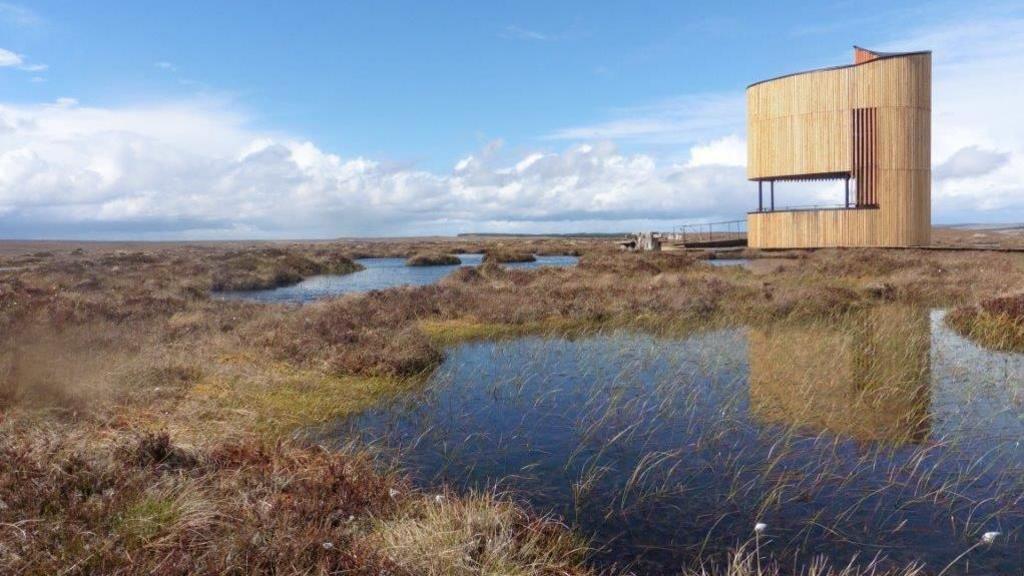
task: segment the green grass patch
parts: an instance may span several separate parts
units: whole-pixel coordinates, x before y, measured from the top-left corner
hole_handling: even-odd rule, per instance
[[[438,346],[449,346],[469,341],[506,339],[539,334],[574,334],[597,331],[601,325],[596,323],[556,318],[552,318],[541,321],[514,324],[481,322],[471,319],[441,320],[426,320],[419,322],[418,327]]]
[[[295,429],[313,425],[359,412],[373,405],[383,397],[391,396],[416,385],[419,380],[364,376],[332,375],[309,369],[295,368],[278,362],[258,369],[206,378],[193,388],[191,395],[201,406],[211,399],[215,404],[204,406],[200,419],[215,422],[238,420],[248,420],[253,429],[264,435],[274,437],[285,435]]]
[[[117,530],[129,544],[140,545],[155,539],[179,520],[181,513],[176,501],[165,496],[145,495],[124,511],[117,521]]]

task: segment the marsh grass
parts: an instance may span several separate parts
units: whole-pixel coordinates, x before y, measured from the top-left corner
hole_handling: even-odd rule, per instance
[[[227,424],[239,429],[254,430],[270,437],[276,437],[302,427],[310,427],[329,420],[347,416],[371,406],[383,395],[391,395],[417,385],[422,379],[410,378],[404,383],[382,377],[344,376],[297,368],[278,362],[266,362],[249,359],[231,359],[235,369],[227,369],[196,382],[182,408],[186,412],[221,414],[214,419],[218,427]],[[195,426],[202,427],[204,422],[196,422]]]
[[[514,251],[499,249],[495,250],[489,250],[485,252],[483,262],[498,263],[496,264],[509,263],[533,262],[537,259],[532,252]]]
[[[1024,293],[987,299],[973,305],[958,307],[948,314],[946,321],[953,329],[991,349],[1018,352],[1024,351]]]
[[[376,574],[387,561],[373,556],[356,557],[360,539],[370,532],[355,530],[342,519],[385,517],[394,506],[386,493],[396,481],[380,475],[365,458],[352,454],[326,454],[284,445],[226,444],[192,451],[192,458],[179,460],[170,466],[167,459],[126,457],[163,445],[143,436],[137,449],[128,444],[109,449],[95,448],[87,455],[57,437],[32,445],[5,437],[0,450],[9,466],[0,471],[0,497],[5,503],[0,522],[5,530],[0,537],[0,568],[6,573],[30,574],[75,573],[248,573],[287,570],[287,566],[302,566],[301,572],[349,571]],[[337,550],[325,550],[322,543],[337,542]]]
[[[432,502],[357,446],[327,453],[297,433],[362,410],[399,391],[418,391],[424,377],[442,363],[446,347],[470,339],[542,333],[583,337],[622,327],[665,335],[748,325],[762,330],[779,323],[829,321],[888,303],[957,304],[988,298],[1021,281],[1020,258],[1008,254],[973,255],[870,251],[823,251],[718,271],[685,255],[618,254],[593,241],[464,239],[454,242],[425,241],[252,245],[50,246],[45,253],[7,254],[0,269],[0,462],[0,572],[33,574],[206,573],[418,573],[495,566],[510,572],[586,573],[585,554],[559,526],[493,494],[445,494],[453,515],[422,507]],[[858,454],[850,481],[843,467],[812,468],[794,475],[790,459],[810,443],[822,454],[837,454],[840,446],[828,435],[808,440],[807,430],[824,424],[800,418],[801,423],[784,426],[771,460],[753,467],[736,454],[717,464],[736,478],[722,486],[730,504],[768,511],[798,501],[808,489],[837,490],[853,485],[857,474],[890,473],[892,490],[913,494],[912,502],[930,502],[963,519],[955,534],[973,537],[1016,506],[1013,469],[1002,470],[984,457],[961,463],[937,456],[958,440],[946,437],[892,470],[882,459],[895,443],[884,443]],[[351,258],[429,252],[583,253],[579,266],[569,269],[510,270],[494,263],[456,272],[437,285],[358,294],[298,308],[210,300],[210,288],[253,287],[295,281],[310,274],[345,271]],[[679,491],[671,467],[686,460],[688,448],[651,453],[629,469],[629,484],[614,508],[598,507],[599,514],[630,513]],[[620,446],[642,437],[629,419],[659,409],[671,422],[668,384],[646,398],[617,396],[617,414],[583,402],[593,417],[583,429],[588,441]],[[592,508],[611,469],[601,457],[582,450],[575,458],[586,464],[577,488],[580,510]],[[415,553],[443,542],[455,549],[471,549],[479,531],[489,538],[484,554],[439,565]],[[997,496],[973,501],[962,495],[983,474]],[[695,447],[726,446],[727,433],[720,429],[699,433]],[[847,511],[847,519],[877,502],[869,499]],[[819,534],[816,527],[798,535],[809,540]]]

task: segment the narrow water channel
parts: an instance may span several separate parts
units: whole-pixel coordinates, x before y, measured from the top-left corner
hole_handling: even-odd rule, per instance
[[[266,302],[282,302],[303,303],[344,294],[385,289],[400,286],[416,286],[436,283],[456,269],[460,265],[432,266],[407,266],[404,258],[366,258],[357,260],[365,269],[346,275],[328,275],[314,276],[294,285],[263,290],[225,292],[217,295],[222,298],[252,300]],[[535,262],[521,262],[501,264],[507,268],[528,269],[546,266],[563,267],[576,265],[578,258],[574,256],[557,255],[553,256],[537,256]],[[458,254],[462,266],[479,266],[482,262],[483,254]]]
[[[755,522],[768,524],[759,544],[763,553],[789,562],[823,553],[842,563],[880,558],[887,566],[922,560],[936,573],[990,531],[1001,532],[994,544],[976,547],[947,573],[956,574],[969,564],[972,573],[1020,573],[1024,566],[1020,529],[1024,524],[1024,357],[983,350],[946,329],[940,312],[888,306],[838,322],[710,332],[673,340],[622,332],[578,339],[532,337],[508,341],[467,343],[453,348],[424,388],[337,425],[327,437],[344,438],[357,433],[398,460],[425,489],[444,483],[462,489],[508,488],[540,512],[557,514],[593,540],[601,566],[631,565],[640,573],[674,573],[696,558],[716,558],[753,537]]]

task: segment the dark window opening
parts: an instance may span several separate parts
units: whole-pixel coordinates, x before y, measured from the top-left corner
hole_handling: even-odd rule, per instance
[[[833,173],[805,176],[758,180],[758,212],[833,209],[868,208],[877,207],[872,205],[861,203],[853,173]],[[813,181],[834,181],[837,180],[844,180],[844,196],[841,201],[834,204],[797,205],[787,205],[777,208],[776,196],[775,194],[776,182]]]

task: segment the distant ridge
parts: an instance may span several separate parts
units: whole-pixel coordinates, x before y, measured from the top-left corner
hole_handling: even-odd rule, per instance
[[[631,234],[627,232],[619,232],[601,233],[591,232],[569,233],[550,233],[546,234],[540,233],[479,233],[472,232],[456,234],[456,237],[462,238],[469,237],[498,237],[521,238],[617,238]]]

